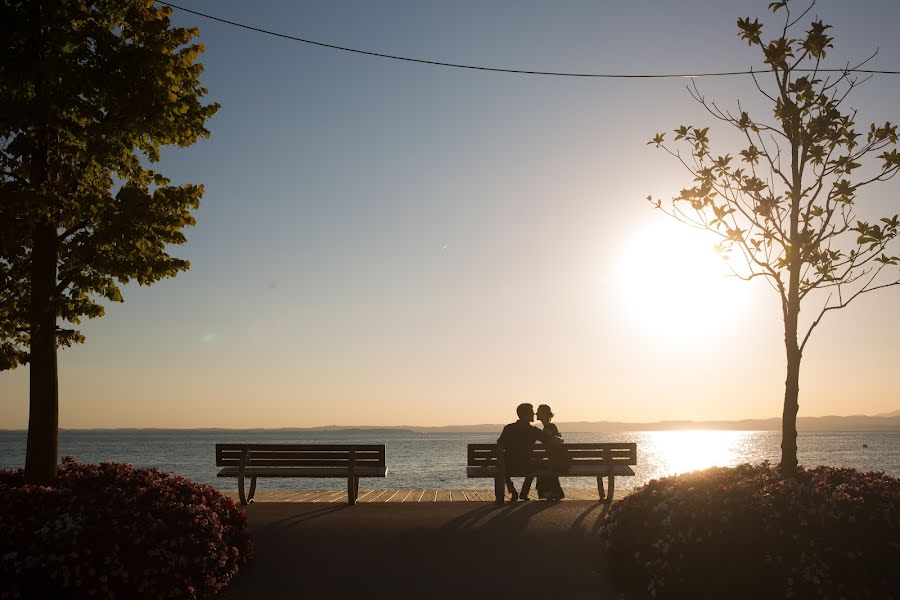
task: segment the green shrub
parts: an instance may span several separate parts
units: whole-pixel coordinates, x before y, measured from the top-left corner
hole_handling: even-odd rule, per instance
[[[68,456],[59,468],[58,481],[52,486],[24,485],[21,470],[0,472],[0,598],[207,598],[215,596],[252,556],[252,545],[244,512],[214,488],[153,469],[139,469],[120,463],[82,464]]]
[[[778,468],[767,464],[717,468],[655,480],[612,506],[603,532],[617,582],[632,597],[671,598],[895,598],[900,594],[900,485],[900,480],[881,473],[822,467],[802,470],[793,478],[783,478]]]

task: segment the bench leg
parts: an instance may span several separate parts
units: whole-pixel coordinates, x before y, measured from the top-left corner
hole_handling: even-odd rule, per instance
[[[604,489],[603,478],[599,475],[596,479],[600,502],[604,500],[606,495]]]
[[[495,479],[495,504],[500,505],[504,505],[505,491],[505,477],[497,476]]]
[[[249,492],[247,499],[248,503],[253,501],[255,494],[257,483],[257,476],[252,476],[251,481]]]
[[[245,492],[245,479],[243,473],[240,473],[238,477],[238,487],[240,504],[244,506],[248,505],[247,498]]]
[[[243,449],[241,453],[238,476],[239,498],[242,506],[246,506],[248,503],[245,491],[245,467],[249,464],[250,458],[250,451],[247,449]],[[255,491],[255,478],[254,476],[250,494],[252,499],[252,497]]]
[[[611,504],[613,500],[614,496],[615,483],[614,482],[614,475],[611,474],[609,477],[609,487],[607,496],[606,501],[607,504]]]
[[[358,480],[354,476],[349,476],[347,484],[347,489],[348,505],[355,505],[356,501],[356,491],[357,493],[356,485]]]

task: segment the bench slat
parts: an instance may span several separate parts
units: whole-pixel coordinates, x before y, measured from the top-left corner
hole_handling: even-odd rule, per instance
[[[225,450],[241,450],[245,449],[254,450],[264,450],[323,451],[346,451],[351,448],[357,451],[369,451],[380,452],[384,450],[384,445],[376,444],[282,444],[252,443],[217,443],[215,448]]]
[[[556,475],[560,477],[599,476],[605,477],[610,475],[617,476],[635,476],[634,470],[629,465],[616,465],[611,468],[603,466],[579,467],[572,467],[564,471],[554,473],[550,470],[537,469],[536,474]],[[467,478],[494,478],[497,471],[496,466],[483,467],[475,466],[467,466]],[[508,475],[514,477],[521,477],[532,473],[517,473],[513,472]]]
[[[349,450],[345,451],[279,451],[251,450],[251,454],[256,457],[265,458],[299,458],[322,459],[348,458],[350,453]],[[359,451],[355,453],[357,458],[381,459],[382,453],[369,451]],[[223,457],[240,457],[241,450],[228,450],[221,453]]]
[[[251,455],[247,466],[282,466],[286,467],[290,466],[303,467],[347,467],[349,464],[349,458],[333,460],[284,459],[268,459],[260,458],[255,455]],[[373,467],[384,466],[384,461],[378,460],[356,460],[355,464],[359,467]],[[240,460],[226,460],[221,462],[218,466],[239,466]]]
[[[603,456],[607,450],[594,448],[588,449],[577,449],[569,448],[569,444],[563,444],[562,447],[565,447],[568,452],[573,455],[584,456]],[[631,449],[610,449],[609,453],[614,456],[621,456],[626,457],[631,455]],[[470,454],[471,457],[480,457],[491,456],[496,453],[496,449],[490,450],[481,450]],[[534,451],[540,453],[551,451],[554,447],[550,447],[538,444],[533,447]]]
[[[610,471],[609,467],[592,466],[588,467],[573,466],[560,474],[561,477],[572,476],[606,476],[610,474],[617,476],[634,476],[636,472],[628,465],[614,465]]]
[[[604,461],[604,457],[603,453],[597,453],[597,455],[592,455],[586,456],[582,453],[568,453],[567,456],[572,460],[577,462]],[[495,462],[498,458],[495,456],[477,456],[467,464],[479,464],[483,462]],[[613,455],[609,458],[615,463],[630,464],[637,464],[632,461],[630,456],[619,456]],[[548,460],[549,454],[545,452],[536,451],[531,453],[532,458],[538,460]]]
[[[348,468],[330,468],[326,467],[316,468],[272,467],[246,467],[244,473],[246,477],[300,477],[323,478],[347,478],[349,474]],[[388,471],[388,467],[361,467],[354,470],[355,477],[385,477]],[[217,477],[239,477],[239,467],[226,467],[217,472]]]
[[[573,443],[566,442],[564,446],[574,449],[601,449],[605,448],[616,449],[629,449],[638,445],[634,442],[609,443],[607,442],[571,442]],[[496,447],[496,443],[479,443],[477,444],[469,444],[469,446],[476,450],[490,450]]]
[[[583,457],[587,458],[592,457],[601,457],[605,456],[606,450],[595,450],[593,449],[589,450],[571,449],[567,448],[570,456],[577,457]],[[621,458],[626,459],[631,457],[631,451],[626,449],[614,449],[609,451],[610,455],[615,458]]]

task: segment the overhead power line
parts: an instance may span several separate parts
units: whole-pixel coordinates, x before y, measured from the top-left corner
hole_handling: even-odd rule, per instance
[[[750,70],[715,72],[648,74],[586,73],[503,68],[454,63],[388,54],[331,44],[273,31],[245,24],[186,8],[161,0],[155,0],[159,4],[214,21],[250,31],[306,44],[357,54],[393,60],[443,67],[512,74],[578,78],[637,79],[690,78],[758,75],[767,72]],[[900,75],[900,71],[846,68],[848,69],[822,68],[818,69],[796,69],[796,71],[807,72],[859,73],[864,74]]]

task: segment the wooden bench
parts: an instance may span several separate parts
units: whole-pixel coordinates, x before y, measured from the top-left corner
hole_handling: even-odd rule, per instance
[[[570,459],[572,465],[563,470],[555,470],[551,465],[547,446],[538,444],[533,448],[532,459],[533,469],[525,472],[514,471],[506,472],[503,453],[498,452],[498,444],[468,444],[467,478],[489,478],[494,480],[495,500],[497,504],[503,504],[505,493],[505,481],[507,477],[516,477],[556,475],[562,477],[596,477],[599,499],[609,505],[613,498],[616,476],[635,476],[634,470],[630,467],[637,464],[637,454],[636,443],[566,443],[559,446],[554,446],[554,450],[564,448]],[[603,477],[608,477],[608,494],[604,490]]]
[[[243,506],[254,499],[258,477],[347,478],[348,504],[355,505],[358,495],[360,477],[385,477],[387,473],[384,444],[249,444],[225,443],[216,445],[216,466],[224,467],[217,473],[217,477],[237,477],[240,501]],[[245,494],[245,478],[250,478],[249,494]]]

